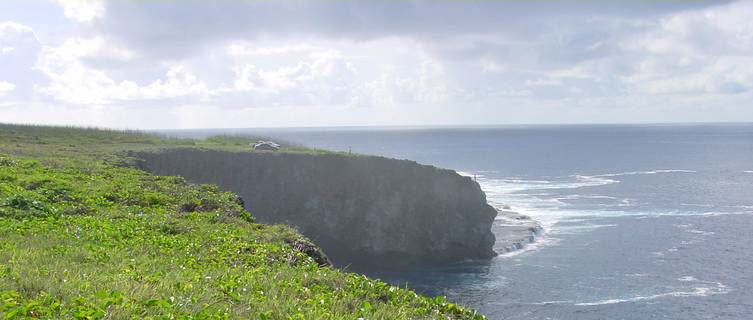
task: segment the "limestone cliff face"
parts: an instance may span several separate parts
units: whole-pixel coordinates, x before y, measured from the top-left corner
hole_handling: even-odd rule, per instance
[[[419,164],[411,161],[369,156],[318,155],[289,153],[239,153],[190,149],[177,149],[153,153],[138,153],[143,169],[159,175],[180,175],[193,182],[218,184],[221,188],[238,193],[245,201],[245,205],[261,222],[290,224],[318,244],[337,266],[358,270],[406,268],[425,265],[435,265],[467,259],[490,258],[496,254],[491,250],[495,240],[490,228],[497,211],[486,203],[485,195],[476,182],[453,171]]]

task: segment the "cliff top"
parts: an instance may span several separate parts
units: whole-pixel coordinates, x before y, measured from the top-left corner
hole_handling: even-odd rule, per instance
[[[94,319],[103,318],[183,318],[206,319],[246,318],[265,319],[417,319],[427,318],[460,319],[483,318],[475,312],[437,298],[430,298],[359,275],[339,271],[326,266],[317,250],[300,234],[287,226],[258,224],[251,213],[243,209],[235,194],[219,191],[215,185],[192,185],[181,178],[155,176],[129,166],[125,151],[181,147],[204,148],[239,151],[249,147],[247,142],[234,137],[217,137],[204,140],[173,139],[137,132],[34,126],[0,125],[0,288],[0,316],[7,319],[33,317]],[[321,151],[284,145],[284,152],[317,153]]]
[[[219,135],[201,139],[177,138],[164,135],[153,134],[143,131],[91,128],[4,124],[0,123],[0,150],[5,153],[55,159],[64,158],[71,160],[89,159],[93,158],[104,161],[123,161],[123,151],[145,151],[174,148],[190,148],[245,152],[255,152],[249,144],[267,138],[229,135]],[[332,154],[350,155],[350,154],[306,147],[282,141],[279,153]]]

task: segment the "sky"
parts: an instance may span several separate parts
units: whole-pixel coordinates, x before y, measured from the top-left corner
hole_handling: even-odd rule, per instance
[[[0,122],[92,126],[141,129],[406,125],[456,125],[716,122],[753,122],[753,9],[753,1],[623,1],[409,0],[252,0],[180,1],[2,0],[0,4]]]

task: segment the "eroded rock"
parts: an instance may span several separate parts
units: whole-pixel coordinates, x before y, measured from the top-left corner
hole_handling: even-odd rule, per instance
[[[246,208],[264,223],[282,223],[294,226],[303,234],[323,249],[336,266],[358,270],[379,269],[398,269],[429,265],[438,265],[468,259],[487,259],[496,255],[492,248],[496,240],[490,229],[497,211],[487,204],[484,194],[476,182],[453,171],[419,164],[410,161],[371,156],[348,156],[332,154],[266,153],[239,153],[191,149],[177,149],[154,153],[143,153],[136,155],[145,161],[140,164],[145,170],[162,175],[180,175],[193,182],[218,184],[222,189],[232,191],[242,196]]]

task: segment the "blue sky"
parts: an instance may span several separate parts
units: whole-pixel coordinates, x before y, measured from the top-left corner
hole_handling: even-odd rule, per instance
[[[287,1],[187,1],[5,0],[0,2],[0,122],[89,125],[124,128],[176,128],[375,125],[446,125],[552,123],[623,123],[753,121],[753,1]]]

